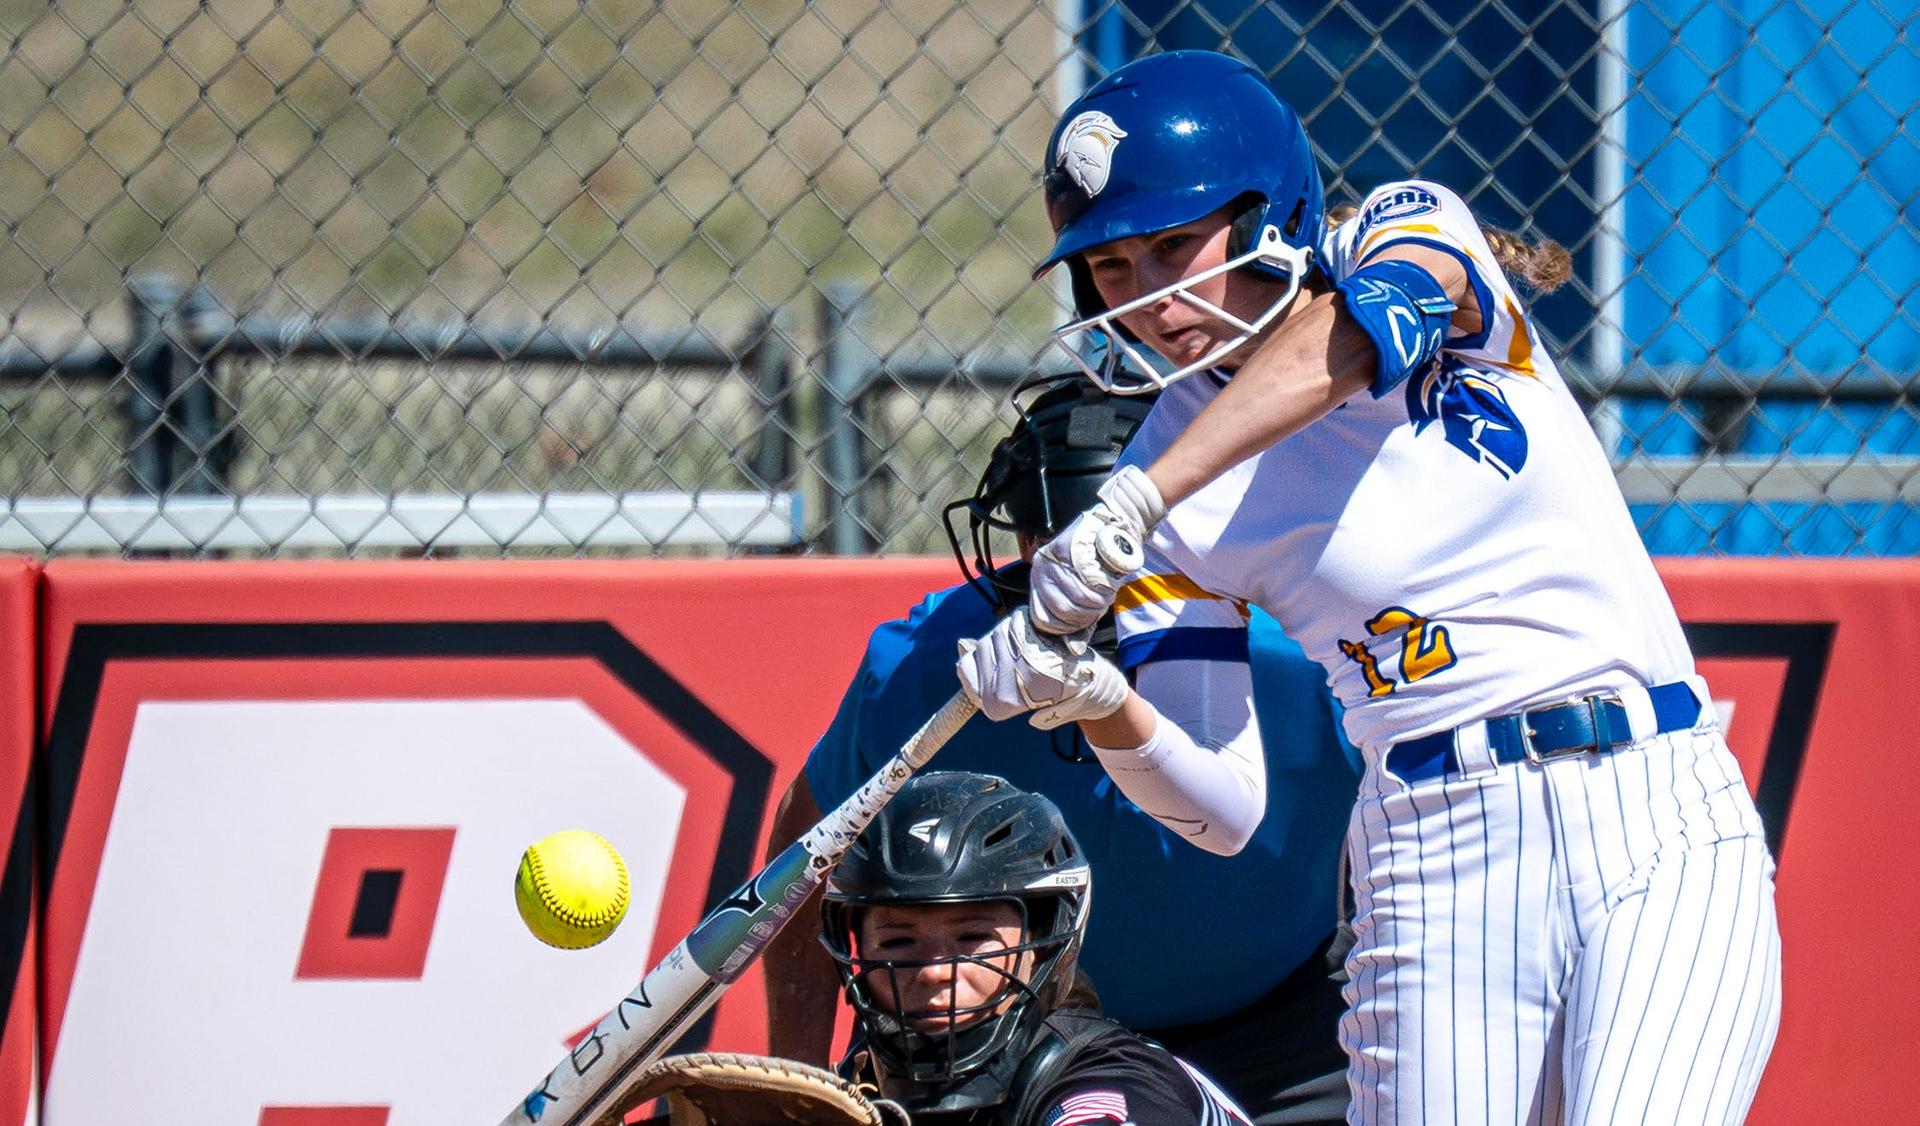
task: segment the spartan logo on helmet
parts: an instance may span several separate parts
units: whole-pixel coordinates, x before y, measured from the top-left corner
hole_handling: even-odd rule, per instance
[[[1120,140],[1127,136],[1107,114],[1097,111],[1086,111],[1075,117],[1062,132],[1055,155],[1055,165],[1068,175],[1090,198],[1099,194],[1108,181],[1114,152]]]

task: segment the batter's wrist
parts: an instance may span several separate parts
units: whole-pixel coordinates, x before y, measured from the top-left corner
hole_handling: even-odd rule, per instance
[[[1160,491],[1146,471],[1136,466],[1126,466],[1115,472],[1098,492],[1099,497],[1115,515],[1126,521],[1143,536],[1154,528],[1166,514],[1167,506]]]

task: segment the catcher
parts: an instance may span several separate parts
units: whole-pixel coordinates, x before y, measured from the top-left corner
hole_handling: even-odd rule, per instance
[[[911,779],[850,850],[825,885],[822,935],[857,1019],[853,1043],[836,1076],[790,1061],[724,1056],[678,1057],[660,1062],[634,1089],[636,1097],[666,1096],[675,1126],[756,1126],[778,1123],[944,1126],[1076,1126],[1087,1123],[1132,1123],[1138,1126],[1247,1126],[1249,1119],[1212,1081],[1162,1047],[1099,1015],[1097,999],[1075,970],[1091,897],[1091,869],[1053,802],[992,775],[937,771]]]

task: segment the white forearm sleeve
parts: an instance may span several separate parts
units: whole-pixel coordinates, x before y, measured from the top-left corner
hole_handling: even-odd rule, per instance
[[[1146,813],[1210,852],[1229,856],[1242,850],[1259,824],[1266,805],[1265,762],[1253,706],[1249,666],[1233,662],[1179,661],[1142,665],[1135,688],[1156,710],[1156,726],[1145,746],[1124,749],[1092,748],[1120,790]]]

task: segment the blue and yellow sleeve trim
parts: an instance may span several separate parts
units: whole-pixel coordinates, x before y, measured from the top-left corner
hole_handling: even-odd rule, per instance
[[[1222,601],[1234,606],[1243,617],[1247,614],[1245,603],[1218,595],[1201,587],[1186,575],[1175,572],[1142,576],[1123,585],[1117,593],[1113,608],[1118,613],[1156,603],[1197,600]]]

